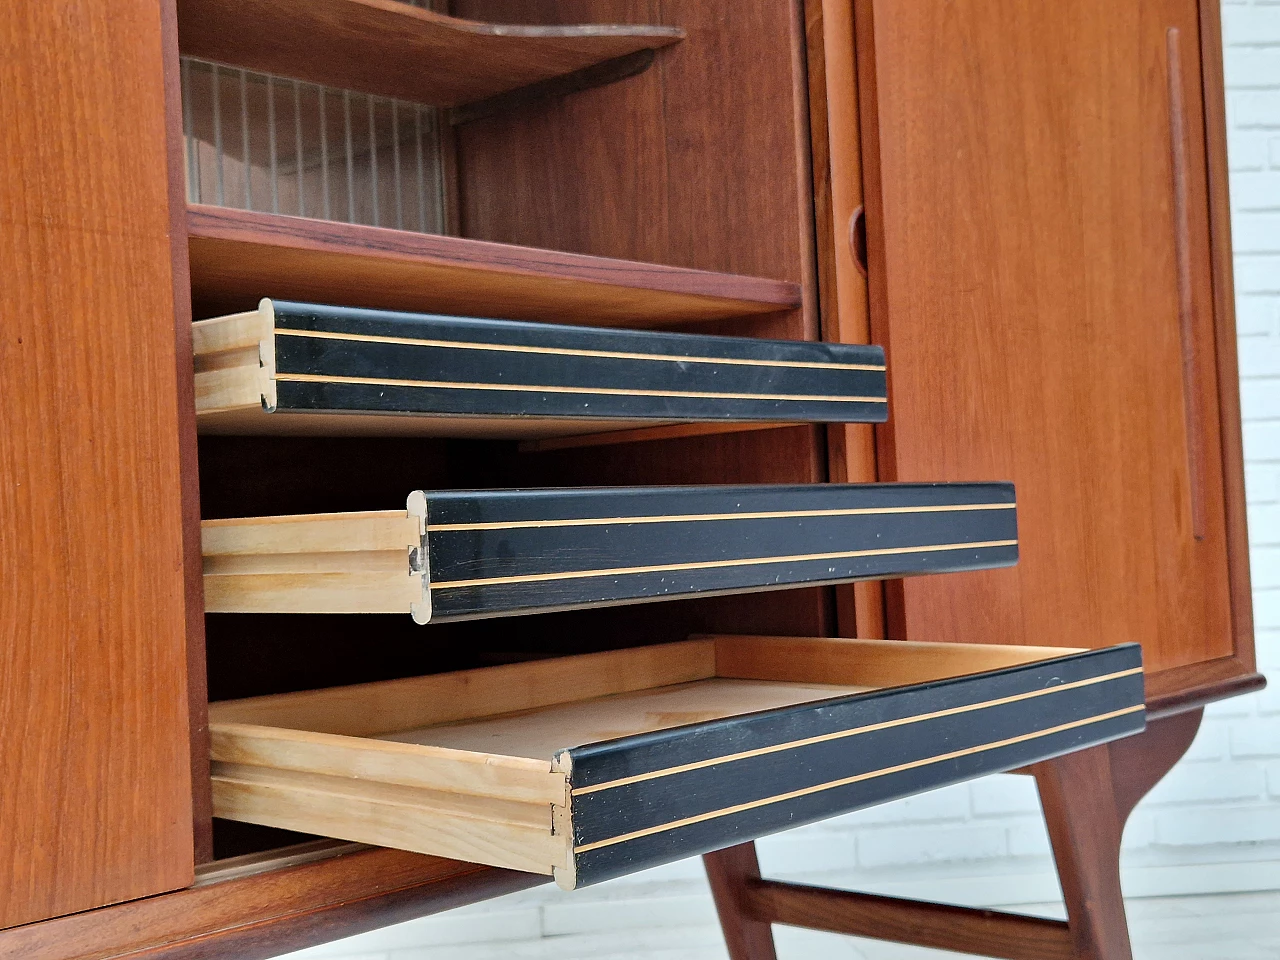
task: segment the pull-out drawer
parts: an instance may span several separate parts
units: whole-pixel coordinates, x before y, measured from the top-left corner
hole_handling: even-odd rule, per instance
[[[517,437],[574,434],[674,422],[883,422],[887,417],[885,358],[880,347],[584,327],[403,313],[264,300],[257,311],[197,322],[193,327],[198,428],[205,433],[357,435],[362,434]]]
[[[209,612],[411,613],[418,622],[453,620],[815,584],[993,568],[1017,562],[1017,530],[1013,486],[1002,483],[780,485],[417,492],[409,496],[407,510],[216,520],[203,522],[205,604]]]
[[[1141,651],[1135,644],[1092,650],[848,640],[726,636],[652,647],[211,704],[214,813],[221,817],[547,874],[565,888],[581,886],[964,779],[1005,770],[1140,731],[1144,725]]]

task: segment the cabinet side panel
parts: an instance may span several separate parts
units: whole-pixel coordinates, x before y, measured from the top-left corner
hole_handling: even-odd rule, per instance
[[[896,0],[859,0],[858,59],[874,64],[874,86],[863,85],[863,116],[876,124],[866,168],[873,339],[887,347],[892,418],[880,435],[881,479],[1011,479],[1017,486],[1023,552],[1017,569],[907,582],[890,594],[890,633],[932,640],[1027,642],[1085,646],[1140,640],[1152,672],[1231,655],[1232,640],[1200,75],[1198,9],[1193,0],[1143,0],[1117,5],[1098,1],[1043,7],[965,1],[929,8]],[[1181,54],[1173,64],[1170,30]]]
[[[181,477],[161,5],[143,0],[103,4],[62,1],[20,5],[0,19],[0,128],[0,258],[6,278],[0,289],[0,709],[5,748],[0,753],[0,927],[181,887],[193,879]]]

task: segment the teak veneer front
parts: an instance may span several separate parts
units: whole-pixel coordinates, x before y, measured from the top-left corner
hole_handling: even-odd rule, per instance
[[[1111,637],[1143,642],[1151,674],[1234,659],[1237,679],[1254,673],[1225,179],[1216,5],[1198,0],[1146,0],[1118,5],[1104,0],[1000,11],[976,0],[923,8],[903,0],[854,2],[869,249],[870,331],[889,356],[894,416],[877,432],[879,477],[888,480],[1008,477],[1018,485],[1027,548],[1017,569],[983,576],[912,581],[889,590],[889,635],[980,642],[991,634],[1033,642],[1050,631],[1067,645]],[[1061,56],[1032,64],[1026,50],[1060,48]],[[924,74],[949,78],[921,96],[917,82]]]

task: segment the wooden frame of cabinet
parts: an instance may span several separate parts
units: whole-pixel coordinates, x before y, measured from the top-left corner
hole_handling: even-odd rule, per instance
[[[431,309],[402,299],[424,272],[488,271],[501,301],[549,312],[565,288],[585,307],[602,303],[624,318],[658,286],[672,316],[686,296],[713,313],[734,299],[746,304],[704,324],[717,332],[864,343],[880,337],[887,312],[884,196],[863,184],[879,182],[873,0],[796,0],[744,15],[731,42],[700,23],[674,51],[702,42],[706,50],[671,67],[670,83],[720,83],[725,56],[765,62],[764,95],[739,114],[708,103],[665,126],[646,112],[661,95],[662,74],[652,69],[590,101],[543,105],[535,116],[487,120],[459,128],[461,220],[485,224],[486,239],[441,245],[431,256],[341,224],[320,236],[313,221],[285,236],[272,218],[187,208],[184,202],[176,4],[123,0],[108,14],[90,4],[32,7],[0,25],[7,46],[26,52],[4,64],[6,146],[0,150],[0,260],[17,267],[4,289],[5,314],[18,320],[0,334],[0,379],[17,387],[0,413],[0,471],[7,493],[0,577],[9,598],[0,625],[0,723],[18,748],[0,755],[0,790],[21,827],[0,833],[0,954],[52,958],[266,956],[530,886],[542,878],[419,855],[333,843],[212,862],[206,658],[200,559],[200,477],[216,511],[236,442],[197,451],[193,392],[190,293],[201,316],[212,316],[217,295],[250,296],[263,250],[297,264],[350,266],[339,282],[396,300],[359,305]],[[1191,743],[1203,703],[1260,687],[1253,659],[1234,341],[1220,36],[1216,4],[1197,5],[1207,170],[1208,246],[1231,618],[1230,654],[1174,664],[1148,678],[1148,733],[1035,766],[1070,914],[1064,926],[761,881],[749,848],[709,855],[709,870],[734,960],[771,957],[771,921],[1027,957],[1126,957],[1128,947],[1115,864],[1123,818]],[[711,474],[743,482],[864,481],[891,477],[892,437],[867,424],[818,431],[802,426],[723,434],[662,427],[633,443],[529,451],[546,475],[592,466],[606,482],[623,483],[645,469],[656,482],[692,482]],[[788,594],[788,604],[710,607],[722,630],[878,637],[902,615],[892,589],[864,585]],[[568,152],[572,127],[607,116],[627,131],[628,147],[669,151],[669,181],[627,183],[625,195],[609,191],[611,154],[599,143]],[[697,135],[765,159],[739,172],[771,186],[756,210],[725,209],[688,145]],[[565,204],[557,224],[539,216],[535,197],[493,195],[504,175],[491,144],[501,141],[515,151],[550,145],[527,170]],[[707,291],[667,268],[564,287],[564,274],[616,267],[618,257],[774,278]],[[542,274],[504,263],[490,241],[591,252],[549,256]],[[83,536],[86,505],[94,505],[95,535],[84,572],[61,544]],[[674,635],[688,626],[683,612],[654,612],[655,629]],[[863,280],[855,238],[864,230],[870,283]],[[738,249],[714,249],[707,235],[735,236]],[[218,260],[218,244],[242,243],[239,255]],[[788,123],[765,124],[768,112],[788,112]]]

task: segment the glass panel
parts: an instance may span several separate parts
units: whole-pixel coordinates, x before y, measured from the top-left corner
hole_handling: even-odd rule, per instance
[[[434,233],[443,232],[443,185],[437,109],[430,107],[311,84],[183,57],[181,73],[187,195],[190,202]]]

